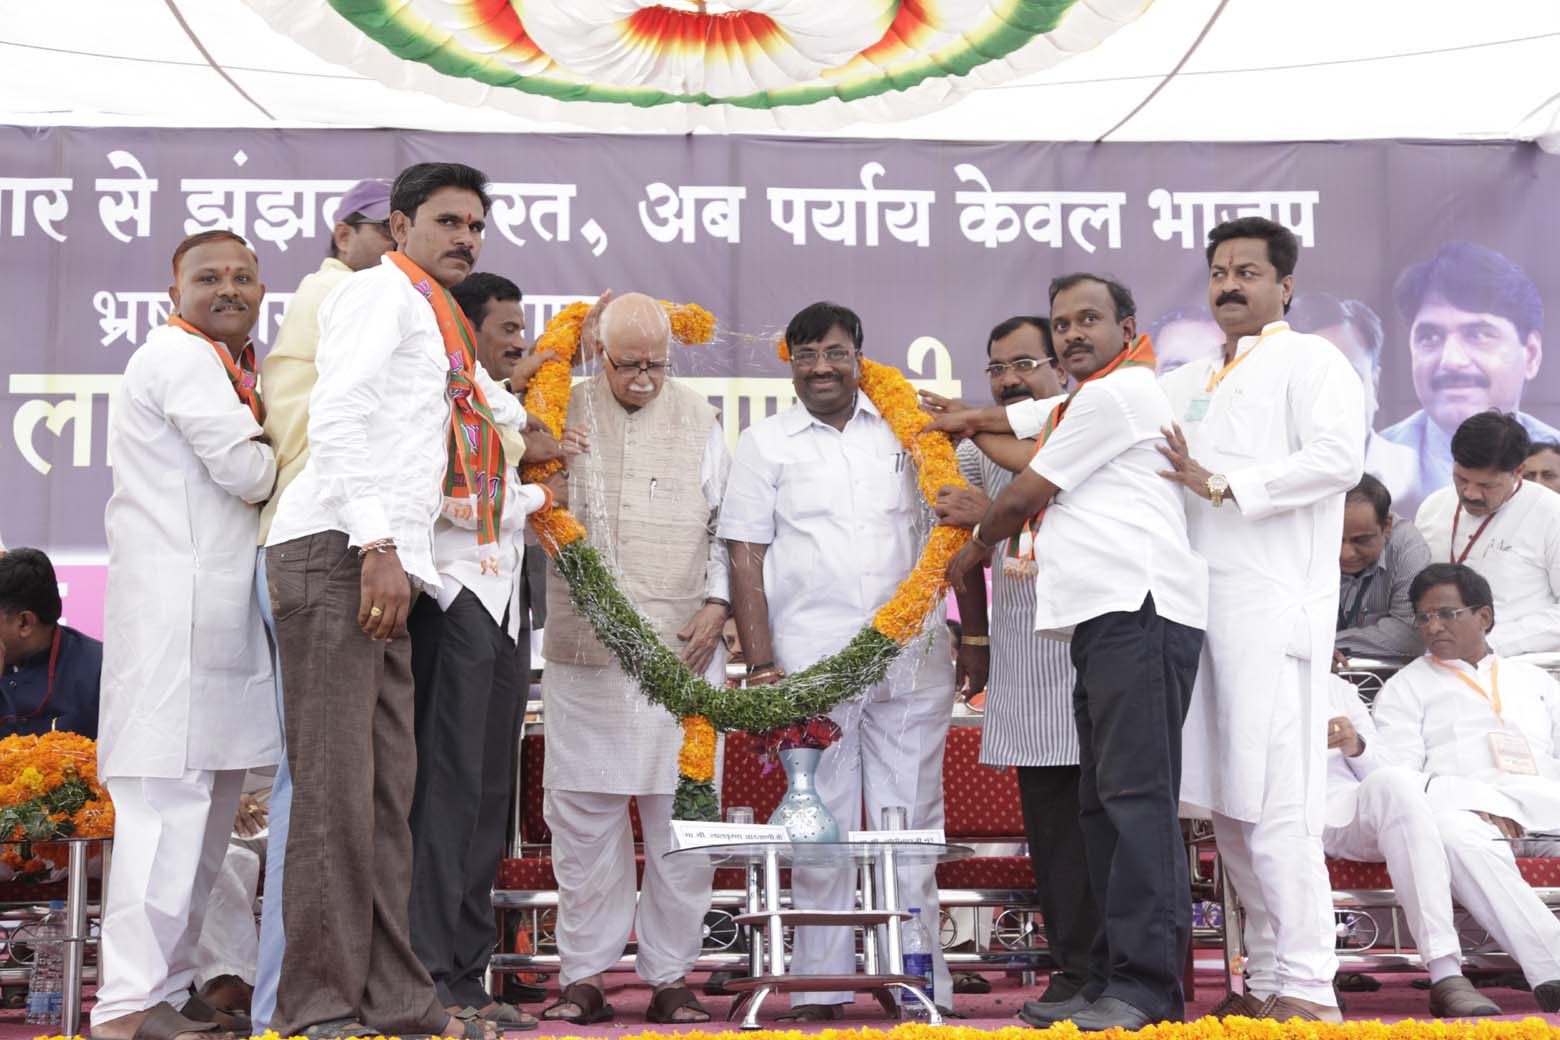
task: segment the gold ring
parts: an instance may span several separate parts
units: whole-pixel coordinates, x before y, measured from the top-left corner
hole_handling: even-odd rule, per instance
[[[382,616],[383,612],[382,608],[375,606],[370,609],[369,613],[370,617],[377,618]]]

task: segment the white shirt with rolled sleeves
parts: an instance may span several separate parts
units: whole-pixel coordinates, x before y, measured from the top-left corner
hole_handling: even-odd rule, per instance
[[[1151,594],[1158,616],[1192,628],[1203,629],[1207,619],[1208,571],[1205,562],[1190,547],[1183,504],[1177,487],[1158,475],[1165,461],[1155,446],[1164,442],[1161,430],[1171,422],[1170,405],[1149,368],[1126,368],[1081,386],[1060,422],[1029,464],[1031,469],[1059,488],[1037,532],[1037,632],[1067,640],[1076,624],[1108,613],[1137,611]],[[1052,399],[1011,404],[1006,410],[1015,434],[1022,438],[1036,437],[1057,401]]]
[[[1470,516],[1465,510],[1457,517],[1459,500],[1454,487],[1444,487],[1431,494],[1421,506],[1414,522],[1430,547],[1432,563],[1454,562],[1467,551],[1464,562],[1489,582],[1494,598],[1496,624],[1486,640],[1493,651],[1509,655],[1560,650],[1560,495],[1548,494],[1545,488],[1524,482],[1479,531],[1486,518]],[[1453,538],[1454,519],[1456,523],[1455,545]]]
[[[276,764],[281,748],[270,655],[254,588],[255,551],[260,509],[275,481],[275,458],[250,410],[237,397],[222,363],[205,339],[166,325],[153,330],[131,358],[114,396],[108,437],[115,485],[104,515],[109,554],[98,749],[100,778],[181,778],[190,770],[240,770]]]
[[[354,547],[392,537],[405,572],[432,591],[441,587],[433,544],[433,528],[442,508],[451,408],[448,380],[450,365],[431,305],[387,256],[379,265],[353,274],[329,294],[320,307],[320,341],[315,361],[320,376],[310,397],[308,435],[311,456],[300,474],[284,491],[266,545],[270,546],[328,530],[344,531]],[[476,364],[474,375],[498,424],[524,429],[527,417],[519,401]]]
[[[1209,613],[1203,657],[1183,735],[1183,801],[1240,821],[1257,822],[1263,806],[1270,741],[1302,740],[1307,775],[1291,778],[1306,792],[1307,828],[1319,835],[1325,813],[1323,751],[1329,699],[1326,690],[1337,610],[1344,493],[1358,482],[1363,470],[1363,390],[1356,372],[1326,339],[1294,332],[1280,321],[1237,344],[1237,363],[1210,393],[1205,387],[1224,366],[1221,358],[1189,363],[1160,381],[1195,459],[1210,472],[1226,476],[1235,499],[1218,508],[1188,490],[1184,493],[1191,546],[1206,559],[1210,572]],[[1272,731],[1276,676],[1287,672],[1286,658],[1301,662],[1299,734]]]
[[[1374,720],[1385,751],[1396,763],[1425,774],[1432,803],[1441,808],[1488,812],[1512,819],[1528,830],[1560,830],[1560,684],[1542,668],[1490,653],[1474,667],[1461,660],[1437,663],[1428,655],[1420,657],[1390,678],[1374,702]],[[1491,738],[1494,734],[1522,740],[1530,751],[1539,775],[1506,772],[1499,768]],[[1502,711],[1497,715],[1492,702],[1464,681],[1466,677],[1492,696],[1498,683]],[[1498,676],[1491,675],[1498,661]]]
[[[764,578],[776,663],[787,672],[797,671],[842,649],[889,599],[914,567],[925,532],[917,490],[915,465],[864,392],[843,432],[816,420],[801,402],[746,429],[739,440],[721,508],[717,535],[723,540],[765,544]],[[942,624],[942,607],[927,626]]]

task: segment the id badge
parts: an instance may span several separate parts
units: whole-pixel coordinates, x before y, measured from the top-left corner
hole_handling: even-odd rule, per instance
[[[1191,399],[1188,404],[1183,418],[1186,423],[1199,422],[1203,420],[1208,412],[1211,401],[1211,394],[1203,393]]]
[[[1492,754],[1497,768],[1506,773],[1521,775],[1538,775],[1539,771],[1532,751],[1526,739],[1519,734],[1500,732],[1489,733]]]

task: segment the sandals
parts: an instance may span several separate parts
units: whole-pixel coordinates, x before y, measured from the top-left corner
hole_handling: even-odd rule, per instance
[[[150,1009],[139,1024],[132,1040],[175,1040],[179,1035],[192,1033],[209,1034],[213,1040],[222,1035],[215,1023],[198,1021],[184,1016],[167,1002],[161,1002]]]
[[[490,1040],[486,1027],[490,1024],[474,1012],[469,1016],[464,1013],[450,1016],[463,1027],[463,1032],[459,1034],[460,1040]],[[442,1029],[438,1032],[429,1034],[401,1034],[401,1040],[446,1040],[451,1035]],[[500,1025],[492,1035],[500,1040],[506,1030]]]
[[[657,1024],[692,1025],[709,1022],[712,1016],[686,985],[680,983],[655,992],[647,1009],[645,1018],[648,1023]],[[701,1014],[703,1018],[677,1018],[676,1012],[684,1008],[689,1008]]]
[[[249,1014],[241,1010],[227,1010],[216,1007],[199,994],[193,994],[179,1012],[184,1018],[197,1022],[214,1024],[219,1030],[238,1034],[245,1037],[253,1035],[253,1025]]]
[[[355,1019],[345,1018],[317,1023],[303,1030],[300,1035],[308,1040],[349,1040],[376,1036],[378,1031],[367,1026]]]
[[[485,1012],[481,1009],[473,1006],[464,1007],[454,1016],[463,1020],[473,1019],[494,1024],[501,1027],[501,1031],[527,1031],[538,1028],[539,1022],[535,1017],[510,1004],[500,1001],[494,1001],[490,1010]]]
[[[559,1000],[542,1011],[541,1019],[548,1021],[564,1021],[574,1025],[591,1025],[611,1021],[615,1016],[615,1010],[607,1003],[601,989],[583,982],[575,982],[563,989]],[[580,1013],[572,1016],[554,1015],[548,1013],[562,1006],[571,1004],[581,1009]]]

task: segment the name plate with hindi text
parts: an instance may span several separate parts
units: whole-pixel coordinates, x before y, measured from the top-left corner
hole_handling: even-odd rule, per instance
[[[778,825],[672,820],[671,825],[677,849],[749,843],[758,844],[790,841],[785,826]]]
[[[909,830],[870,830],[849,832],[846,841],[856,843],[933,844],[942,845],[947,844],[944,829],[911,829]]]

